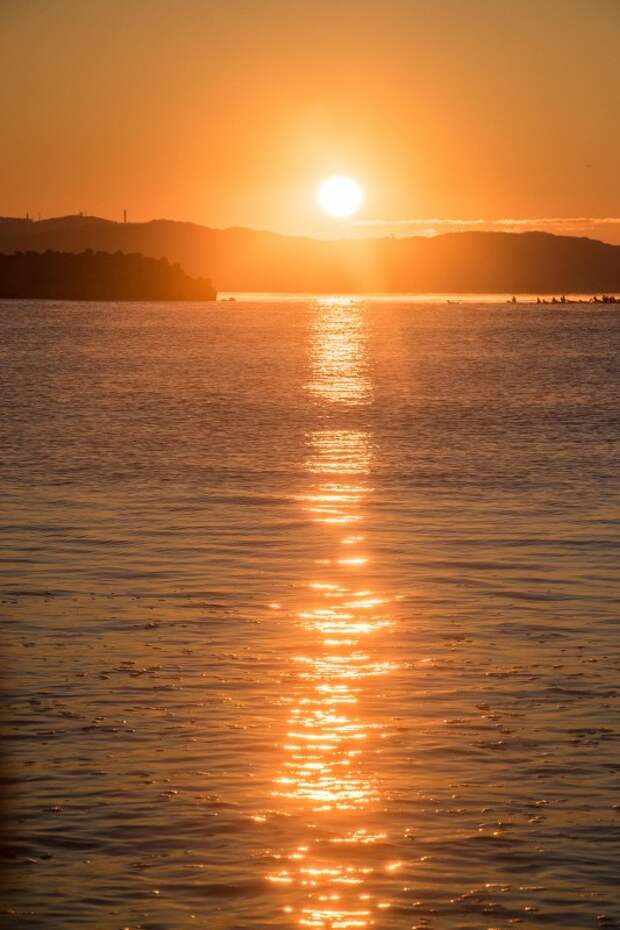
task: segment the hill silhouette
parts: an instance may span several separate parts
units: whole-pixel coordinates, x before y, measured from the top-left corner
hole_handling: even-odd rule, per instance
[[[337,292],[441,292],[578,293],[620,291],[620,247],[595,240],[541,233],[458,232],[430,238],[425,237],[324,240],[288,236],[242,228],[214,229],[190,223],[163,220],[124,224],[89,216],[70,216],[38,221],[0,218],[0,252],[57,250],[77,252],[87,249],[132,252],[180,263],[190,275],[212,275],[221,290]]]
[[[139,254],[107,253],[88,250],[78,254],[48,250],[42,253],[31,251],[0,255],[0,298],[35,298],[77,300],[214,300],[217,294],[209,280],[189,278],[178,265],[172,265],[165,259],[147,258]]]

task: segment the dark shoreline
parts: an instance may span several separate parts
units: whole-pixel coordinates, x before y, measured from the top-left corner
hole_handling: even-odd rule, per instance
[[[190,278],[178,264],[172,264],[166,259],[147,258],[143,255],[135,253],[85,251],[80,253],[48,251],[42,253],[31,251],[0,255],[0,298],[8,299],[79,300],[83,301],[180,300],[216,300],[217,292],[208,278]]]

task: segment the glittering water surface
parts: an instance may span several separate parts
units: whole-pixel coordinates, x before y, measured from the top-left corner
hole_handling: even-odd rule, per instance
[[[0,577],[3,638],[6,828],[3,840],[6,882],[0,925],[9,928],[269,930],[273,928],[486,930],[620,926],[617,875],[620,847],[618,720],[618,370],[620,316],[615,309],[442,305],[335,298],[211,305],[2,303],[1,324],[3,543]]]

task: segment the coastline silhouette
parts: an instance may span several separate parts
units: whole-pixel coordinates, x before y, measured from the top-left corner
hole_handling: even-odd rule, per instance
[[[48,250],[42,253],[32,251],[15,253],[10,255],[0,254],[0,298],[30,298],[83,300],[215,300],[218,294],[209,279],[192,279],[176,264],[171,264],[165,259],[148,258],[142,255],[85,251],[78,254]]]
[[[422,236],[325,240],[283,235],[240,227],[217,229],[184,222],[157,220],[144,223],[119,223],[91,216],[69,216],[38,221],[0,218],[0,252],[55,250],[80,253],[87,249],[115,252],[135,253],[180,264],[189,275],[212,276],[221,291],[309,292],[315,293],[530,293],[542,295],[612,293],[620,291],[620,247],[592,239],[541,233],[456,232],[430,238]]]

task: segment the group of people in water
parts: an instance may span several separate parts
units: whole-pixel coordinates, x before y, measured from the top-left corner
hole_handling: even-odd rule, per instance
[[[620,298],[613,295],[608,295],[604,294],[600,296],[595,295],[589,298],[567,298],[565,295],[558,298],[554,296],[547,299],[539,297],[536,298],[536,304],[542,305],[553,304],[592,304],[596,303],[607,304],[615,304],[620,303]],[[514,296],[507,302],[514,304],[518,303],[516,296]]]

